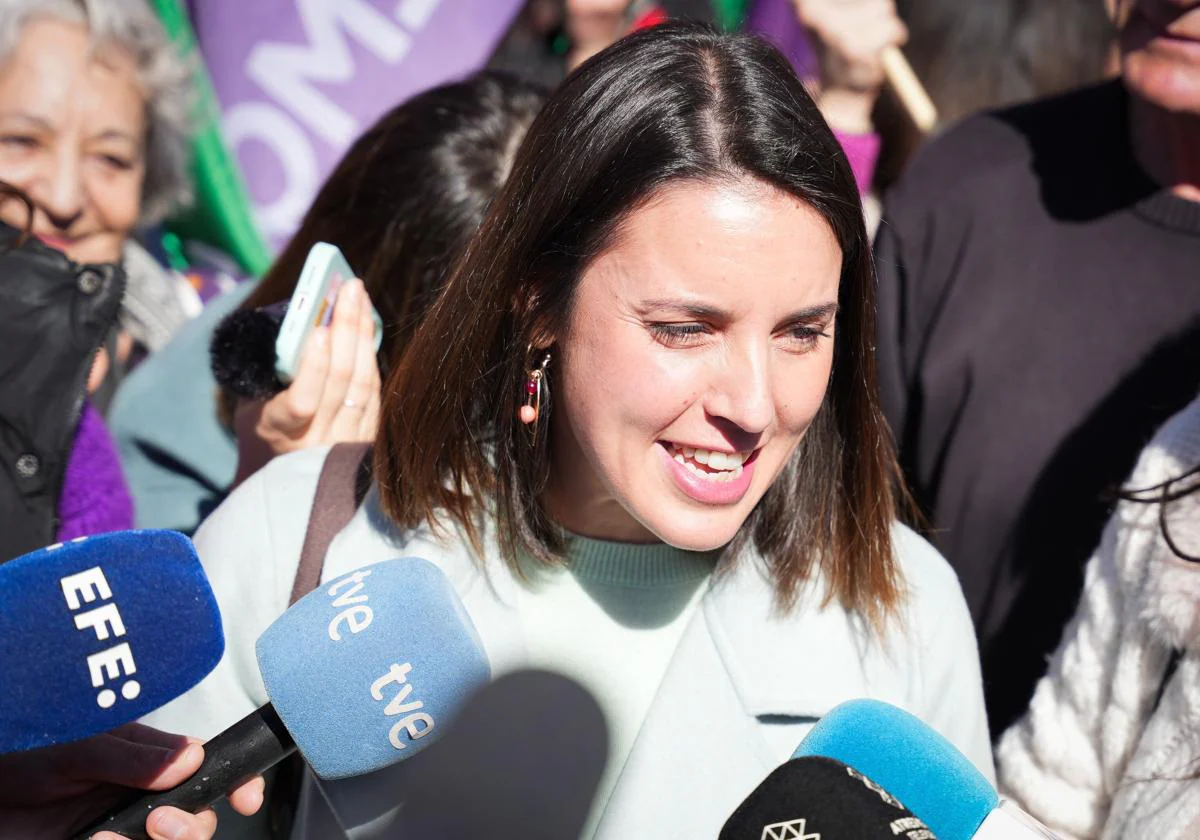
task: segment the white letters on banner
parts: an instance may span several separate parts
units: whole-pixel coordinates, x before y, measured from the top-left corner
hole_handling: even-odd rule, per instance
[[[319,168],[312,144],[314,137],[341,150],[366,128],[314,83],[343,84],[353,81],[356,69],[348,41],[359,43],[387,65],[399,65],[409,53],[414,40],[444,0],[398,0],[390,18],[365,0],[294,0],[308,42],[302,45],[266,41],[256,45],[248,55],[244,71],[262,90],[267,100],[241,102],[228,109],[223,120],[224,134],[236,156],[241,145],[254,140],[272,151],[284,174],[285,187],[277,197],[255,208],[257,219],[267,237],[284,236],[293,231],[319,186]]]

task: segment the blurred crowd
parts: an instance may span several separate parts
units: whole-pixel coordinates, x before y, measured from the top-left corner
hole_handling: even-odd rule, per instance
[[[766,116],[730,105],[730,124],[774,150],[792,142],[821,172],[803,189],[838,236],[837,351],[817,381],[844,403],[806,420],[801,456],[817,461],[824,422],[841,455],[829,503],[817,512],[814,496],[769,496],[737,522],[780,518],[808,539],[829,530],[828,552],[859,545],[865,558],[875,515],[855,484],[894,450],[899,469],[875,499],[926,538],[957,579],[938,603],[960,602],[969,616],[930,631],[959,637],[944,672],[978,684],[987,718],[962,726],[959,744],[1000,789],[1064,838],[1200,837],[1200,3],[1197,0],[529,0],[437,84],[399,96],[382,84],[369,93],[375,122],[339,149],[306,209],[273,253],[259,233],[237,237],[227,231],[253,218],[246,159],[220,147],[223,78],[207,48],[204,0],[0,0],[0,563],[61,540],[137,528],[175,529],[192,536],[221,603],[268,558],[235,554],[255,517],[304,539],[313,484],[328,446],[372,443],[376,503],[400,531],[443,506],[462,525],[471,493],[494,492],[499,535],[463,528],[476,546],[495,540],[532,561],[564,556],[564,534],[643,544],[646,534],[701,555],[729,542],[686,546],[638,515],[635,530],[591,528],[610,519],[562,489],[559,473],[507,452],[507,437],[533,432],[531,452],[603,465],[606,409],[638,394],[640,372],[619,366],[621,338],[573,324],[567,340],[546,313],[561,303],[541,278],[579,271],[643,236],[658,249],[704,230],[700,209],[675,198],[656,202],[621,191],[621,168],[658,150],[644,126],[605,176],[599,163],[602,133],[632,119],[619,46],[674,20],[757,33],[788,62],[817,110],[777,137]],[[29,763],[0,755],[0,837],[68,836],[97,812],[111,784],[167,787],[188,776],[199,757],[149,726],[126,730],[119,749],[149,749],[159,763],[99,762],[95,745]],[[340,287],[329,324],[312,332],[289,382],[267,372],[265,389],[237,389],[218,338],[234,318],[291,301],[309,250],[319,241],[336,244],[358,277]],[[620,637],[643,627],[679,627],[643,665],[654,677],[614,748],[627,756],[711,568],[673,594],[670,617],[653,618],[626,580],[582,587],[613,615],[596,590],[637,614]],[[202,739],[241,716],[222,670],[147,724]],[[156,838],[261,831],[262,782],[250,782],[225,813],[156,812],[149,827]],[[825,570],[833,602],[871,622],[887,615],[905,587],[890,590],[864,572]],[[778,262],[806,272],[824,240],[769,219],[752,224]],[[585,357],[596,377],[629,377],[594,394],[558,366]],[[801,575],[773,570],[779,601],[805,608]],[[732,449],[754,424],[751,407],[724,412]],[[669,87],[684,149],[690,78]],[[597,473],[606,493],[640,510],[621,473]],[[643,234],[619,227],[607,204],[647,215]],[[751,104],[764,85],[749,71],[727,83]],[[577,441],[539,419],[561,400]],[[669,80],[676,68],[637,52],[644,76]],[[520,389],[468,403],[505,375]],[[269,502],[269,488],[307,481],[308,490]],[[849,397],[858,382],[887,425]],[[862,257],[863,289],[852,293],[847,267]],[[538,203],[551,182],[566,185],[551,209]],[[535,516],[529,486],[557,501]],[[539,613],[540,629],[554,636],[560,614]],[[559,649],[544,661],[580,667]],[[925,580],[899,563],[920,596]]]

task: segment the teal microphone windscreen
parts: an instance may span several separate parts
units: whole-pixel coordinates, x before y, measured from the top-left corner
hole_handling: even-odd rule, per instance
[[[924,822],[940,840],[970,840],[987,817],[999,804],[998,794],[989,782],[962,753],[943,737],[913,715],[887,703],[866,699],[857,699],[840,704],[822,717],[794,752],[793,757],[820,756],[834,759],[857,770],[892,794]]]
[[[436,566],[420,558],[410,557],[371,565],[324,584],[296,603],[261,635],[256,645],[259,667],[272,706],[314,772],[326,780],[367,774],[416,754],[434,741],[450,715],[490,677],[490,666],[471,621],[450,582]]]
[[[110,533],[55,545],[18,557],[0,566],[0,684],[4,689],[4,702],[0,704],[0,754],[88,738],[146,715],[193,687],[217,665],[225,646],[218,606],[190,539],[175,531],[145,530]]]

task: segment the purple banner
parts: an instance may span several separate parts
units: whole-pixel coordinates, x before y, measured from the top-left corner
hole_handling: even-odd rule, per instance
[[[223,112],[223,130],[248,183],[257,220],[272,247],[279,248],[296,227],[323,180],[351,142],[387,110],[421,90],[471,74],[483,66],[507,30],[525,0],[191,0],[193,24]]]
[[[807,33],[798,19],[796,10],[790,0],[756,0],[747,15],[745,29],[763,35],[786,55],[801,79],[807,80],[816,77],[818,70]]]

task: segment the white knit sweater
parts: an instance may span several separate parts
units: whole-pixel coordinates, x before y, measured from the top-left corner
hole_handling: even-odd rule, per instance
[[[1005,733],[996,752],[1001,790],[1065,838],[1193,840],[1200,837],[1200,564],[1182,560],[1167,547],[1159,523],[1159,504],[1119,503],[1087,568],[1082,599],[1024,718]],[[1152,487],[1200,465],[1200,397],[1170,420],[1143,452],[1127,486],[1134,489]],[[1200,492],[1168,505],[1168,528],[1185,553],[1200,555],[1200,496]],[[1164,690],[1163,683],[1173,649],[1184,654]]]

